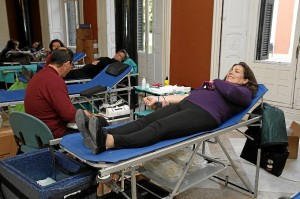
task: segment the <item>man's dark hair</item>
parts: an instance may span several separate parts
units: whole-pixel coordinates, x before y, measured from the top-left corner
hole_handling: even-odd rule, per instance
[[[71,65],[73,61],[73,56],[74,56],[72,51],[70,49],[64,48],[59,48],[55,50],[54,50],[51,55],[50,59],[49,64],[54,64],[61,65],[69,60]]]
[[[120,52],[124,53],[125,56],[123,60],[122,61],[122,62],[126,60],[128,60],[126,59],[130,57],[129,56],[126,50],[125,49],[121,49],[116,52],[116,53]]]

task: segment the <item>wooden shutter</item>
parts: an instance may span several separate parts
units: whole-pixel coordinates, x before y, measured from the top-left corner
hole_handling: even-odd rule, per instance
[[[137,40],[138,50],[142,51],[144,50],[143,47],[144,36],[143,31],[144,33],[143,16],[144,11],[143,8],[143,0],[138,0],[137,3],[137,10],[138,8],[137,15]]]
[[[274,5],[274,0],[262,0],[261,4],[261,8],[259,26],[258,35],[257,46],[257,50],[256,59],[259,60],[263,60],[268,59],[269,54],[270,42],[271,29],[272,25],[272,20]]]

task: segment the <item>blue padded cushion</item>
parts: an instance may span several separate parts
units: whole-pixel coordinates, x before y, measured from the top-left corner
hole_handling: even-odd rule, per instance
[[[255,97],[252,101],[250,105],[243,111],[241,113],[237,114],[223,123],[217,128],[211,131],[207,131],[201,132],[188,136],[180,138],[169,140],[161,141],[155,144],[148,146],[140,148],[116,149],[111,149],[99,154],[95,155],[88,149],[83,145],[83,139],[80,133],[72,134],[63,137],[60,143],[63,147],[80,158],[92,162],[96,162],[115,163],[124,160],[136,157],[171,145],[175,144],[193,137],[208,133],[211,133],[234,125],[241,121],[241,120],[258,101],[267,91],[267,88],[263,85],[261,83]]]

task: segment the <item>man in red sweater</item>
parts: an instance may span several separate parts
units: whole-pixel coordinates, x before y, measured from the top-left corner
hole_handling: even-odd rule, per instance
[[[36,74],[30,81],[26,90],[24,102],[25,108],[25,112],[34,116],[38,118],[46,124],[53,133],[54,138],[59,138],[67,134],[77,132],[76,130],[67,128],[67,124],[75,121],[76,110],[69,97],[67,87],[63,78],[73,67],[72,63],[73,57],[73,52],[70,50],[65,48],[61,48],[54,51],[53,52],[50,59],[49,64]],[[85,111],[89,117],[90,115],[89,111]]]

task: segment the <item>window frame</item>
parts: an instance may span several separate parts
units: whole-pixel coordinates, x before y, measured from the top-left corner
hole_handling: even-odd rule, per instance
[[[79,0],[64,0],[65,19],[65,21],[66,27],[65,25],[66,31],[66,44],[68,47],[76,49],[76,29],[78,28],[80,21],[80,17],[82,12],[80,10],[81,1]],[[71,2],[75,3],[74,4],[73,8],[75,8],[76,9],[72,11],[74,12],[69,12],[69,9],[67,4]],[[75,24],[72,26],[70,23],[69,17],[73,18],[72,17],[73,16],[69,16],[69,14],[73,14],[75,18]],[[69,40],[73,38],[73,43],[71,43],[71,40]],[[75,28],[74,29],[73,31],[69,31],[73,29],[71,28]]]
[[[271,38],[272,24],[274,5],[274,0],[261,0],[260,13],[258,30],[257,35],[256,56],[256,60],[267,60],[269,57],[269,53],[271,45]]]
[[[138,51],[141,52],[147,52],[152,53],[153,49],[152,50],[153,44],[153,43],[149,43],[150,40],[149,33],[152,33],[153,25],[153,0],[138,0],[137,5],[138,10],[137,19],[138,26],[137,41]],[[151,41],[153,42],[153,34],[150,35],[152,36]],[[151,7],[148,6],[151,5]]]
[[[295,52],[298,42],[295,36],[297,35],[300,27],[297,23],[298,23],[300,15],[298,12],[300,11],[299,4],[300,4],[300,0],[295,0],[294,8],[291,12],[293,13],[293,18],[291,22],[293,24],[291,28],[290,40],[288,52],[282,54],[278,53],[273,55],[273,51],[276,46],[269,47],[270,43],[274,43],[279,35],[276,34],[277,25],[278,15],[279,0],[263,0],[259,1],[253,1],[252,6],[253,11],[249,14],[256,17],[251,17],[249,25],[249,34],[250,36],[248,42],[249,42],[248,49],[249,53],[250,51],[251,57],[247,59],[254,63],[261,63],[265,64],[270,63],[270,64],[289,65],[293,65],[295,57]],[[273,16],[271,21],[270,21],[272,25],[269,27],[268,43],[265,47],[265,49],[269,50],[267,55],[263,56],[260,55],[260,35],[263,34],[261,30],[263,25],[261,24],[262,16],[260,16],[265,14],[261,12],[263,5],[263,1],[268,3],[273,2]],[[268,57],[271,53],[272,57]],[[286,55],[283,57],[280,55]]]

